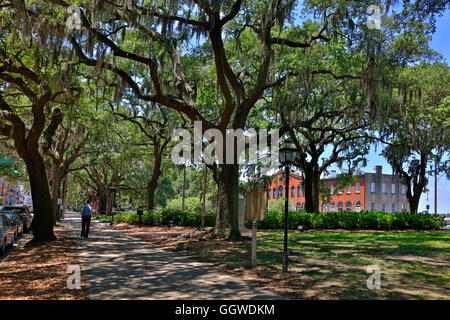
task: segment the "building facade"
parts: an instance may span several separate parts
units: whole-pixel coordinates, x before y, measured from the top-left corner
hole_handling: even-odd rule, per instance
[[[355,181],[347,186],[339,189],[336,182],[336,176],[334,171],[329,177],[322,180],[330,191],[329,201],[320,203],[320,208],[322,212],[339,212],[346,211],[351,212],[370,211],[395,212],[409,212],[409,206],[406,195],[406,186],[400,182],[400,178],[396,175],[382,174],[382,166],[375,166],[375,173],[369,173],[360,172],[356,177]],[[302,182],[302,177],[294,173],[290,173],[289,189],[289,200],[293,202],[294,206],[289,210],[298,211],[304,208],[305,197]],[[268,194],[268,200],[272,201],[280,198],[285,197],[285,180],[283,176],[283,171],[279,171],[274,177],[269,185]]]

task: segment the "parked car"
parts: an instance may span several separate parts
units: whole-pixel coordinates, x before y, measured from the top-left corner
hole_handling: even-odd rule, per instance
[[[33,219],[33,215],[30,209],[26,206],[5,206],[2,211],[10,211],[18,213],[22,219],[24,224],[24,232],[27,233],[31,228],[32,221]]]
[[[15,230],[14,239],[23,234],[24,227],[24,223],[23,220],[19,214],[13,211],[9,211],[1,210],[0,213],[0,215],[6,216],[12,223],[15,228]]]
[[[14,238],[15,228],[12,224],[12,223],[6,216],[0,215],[0,255],[4,255],[8,246],[12,246],[14,242]]]

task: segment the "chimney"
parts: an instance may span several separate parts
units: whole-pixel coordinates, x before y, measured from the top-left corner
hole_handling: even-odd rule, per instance
[[[380,165],[378,165],[374,167],[375,172],[377,175],[381,175],[382,173],[382,166]]]

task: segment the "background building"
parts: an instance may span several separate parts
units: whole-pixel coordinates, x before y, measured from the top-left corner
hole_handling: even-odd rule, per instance
[[[322,202],[320,206],[322,212],[339,212],[346,211],[350,212],[371,211],[394,212],[409,212],[409,206],[406,195],[406,186],[400,183],[400,178],[396,175],[382,174],[382,166],[375,166],[375,173],[369,173],[359,172],[356,176],[356,181],[343,188],[338,188],[336,181],[336,172],[332,171],[330,175],[322,180],[330,190],[329,202]],[[304,207],[305,198],[302,183],[302,176],[290,172],[289,199],[294,203],[294,207],[289,209],[298,211]],[[279,171],[274,177],[269,185],[268,196],[270,201],[285,197],[285,183],[283,175],[283,171]]]

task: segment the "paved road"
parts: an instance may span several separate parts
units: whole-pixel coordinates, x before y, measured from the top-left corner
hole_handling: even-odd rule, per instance
[[[108,224],[92,221],[90,235],[88,240],[80,238],[80,220],[79,215],[68,215],[61,224],[69,227],[71,235],[75,240],[79,248],[79,255],[81,266],[86,282],[88,291],[91,299],[187,299],[191,300],[224,299],[240,299],[244,300],[253,299],[283,299],[272,293],[250,285],[245,282],[211,268],[207,264],[194,261],[163,249],[147,241],[110,229]]]

